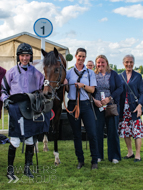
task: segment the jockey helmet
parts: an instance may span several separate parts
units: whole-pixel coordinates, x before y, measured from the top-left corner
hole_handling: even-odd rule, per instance
[[[19,45],[17,49],[17,62],[19,62],[19,55],[24,54],[30,54],[31,56],[30,62],[33,62],[33,52],[32,48],[29,44],[25,43],[23,43]]]
[[[19,60],[20,62],[19,57],[19,55],[24,54],[30,54],[31,55],[30,60],[30,62],[33,62],[33,51],[31,45],[30,45],[26,43],[22,43],[18,46],[16,56],[17,54],[17,67],[18,65]],[[18,69],[20,73],[21,73],[19,69],[19,66]]]

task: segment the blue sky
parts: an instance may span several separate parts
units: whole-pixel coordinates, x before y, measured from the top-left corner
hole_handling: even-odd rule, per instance
[[[33,27],[34,22],[38,19],[44,17],[50,20],[53,24],[53,32],[47,39],[63,45],[68,47],[71,54],[75,55],[75,52],[78,47],[82,47],[86,48],[87,52],[87,56],[85,64],[89,59],[94,61],[96,57],[100,54],[104,54],[108,59],[109,63],[117,65],[117,68],[123,68],[122,59],[127,54],[133,54],[135,57],[135,66],[139,66],[143,64],[143,0],[52,0],[48,1],[42,0],[40,1],[24,0],[19,1],[15,0],[4,1],[0,0],[0,39],[19,33],[24,31],[29,32],[34,34]],[[69,67],[75,63],[75,59],[74,58],[73,61],[69,63]]]

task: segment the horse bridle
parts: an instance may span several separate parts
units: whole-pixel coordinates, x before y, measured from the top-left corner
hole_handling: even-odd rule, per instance
[[[56,94],[56,90],[60,88],[62,86],[61,83],[62,71],[63,69],[66,73],[66,69],[62,63],[61,59],[59,56],[57,60],[58,61],[60,62],[60,70],[59,74],[58,79],[57,81],[50,81],[46,79],[44,81],[44,86],[49,86],[52,90],[52,96],[53,94],[55,95],[51,97],[51,100],[55,98],[55,97],[59,99],[57,95]],[[56,83],[56,87],[54,88],[49,84],[52,83]]]

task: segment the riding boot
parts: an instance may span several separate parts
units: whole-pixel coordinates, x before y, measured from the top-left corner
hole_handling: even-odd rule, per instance
[[[15,156],[16,148],[12,145],[10,144],[8,152],[8,164],[7,173],[7,177],[8,179],[12,179],[12,177],[14,181],[16,179],[14,175],[14,169],[13,164]]]
[[[33,165],[33,161],[34,149],[34,144],[32,145],[26,145],[26,150],[25,155],[28,151],[27,148],[28,150],[30,146],[30,152],[31,150],[32,156],[30,161],[30,165]]]
[[[26,145],[25,160],[24,174],[29,177],[34,178],[33,174],[31,173],[30,168],[31,163],[33,154],[33,145]]]

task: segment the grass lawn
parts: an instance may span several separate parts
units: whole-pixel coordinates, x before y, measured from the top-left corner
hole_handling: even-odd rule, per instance
[[[38,155],[39,161],[39,173],[34,173],[35,179],[29,179],[22,173],[24,165],[24,154],[21,153],[22,148],[22,144],[17,150],[16,155],[14,166],[15,166],[15,175],[20,179],[15,183],[11,182],[6,178],[7,162],[7,152],[9,144],[0,145],[0,160],[1,158],[0,167],[0,189],[9,190],[7,189],[16,190],[68,190],[66,189],[75,190],[120,190],[118,189],[127,190],[143,190],[143,161],[134,164],[134,159],[126,160],[122,159],[119,164],[114,164],[108,161],[107,156],[107,141],[108,140],[104,139],[104,144],[105,160],[98,164],[99,168],[98,170],[91,170],[91,160],[89,148],[86,151],[86,143],[87,142],[83,141],[83,147],[85,159],[85,166],[79,170],[76,169],[77,164],[77,160],[74,151],[73,141],[59,141],[59,149],[61,164],[55,168],[54,164],[54,160],[53,151],[54,143],[49,141],[49,152],[43,152],[43,143],[39,142],[39,151]],[[123,139],[120,139],[121,151],[122,157],[126,155],[127,151],[125,144]],[[33,159],[34,165],[31,169],[36,171],[36,156],[34,155]],[[143,160],[143,145],[142,143],[141,156]],[[132,141],[134,153],[135,151],[134,140],[133,143]]]

